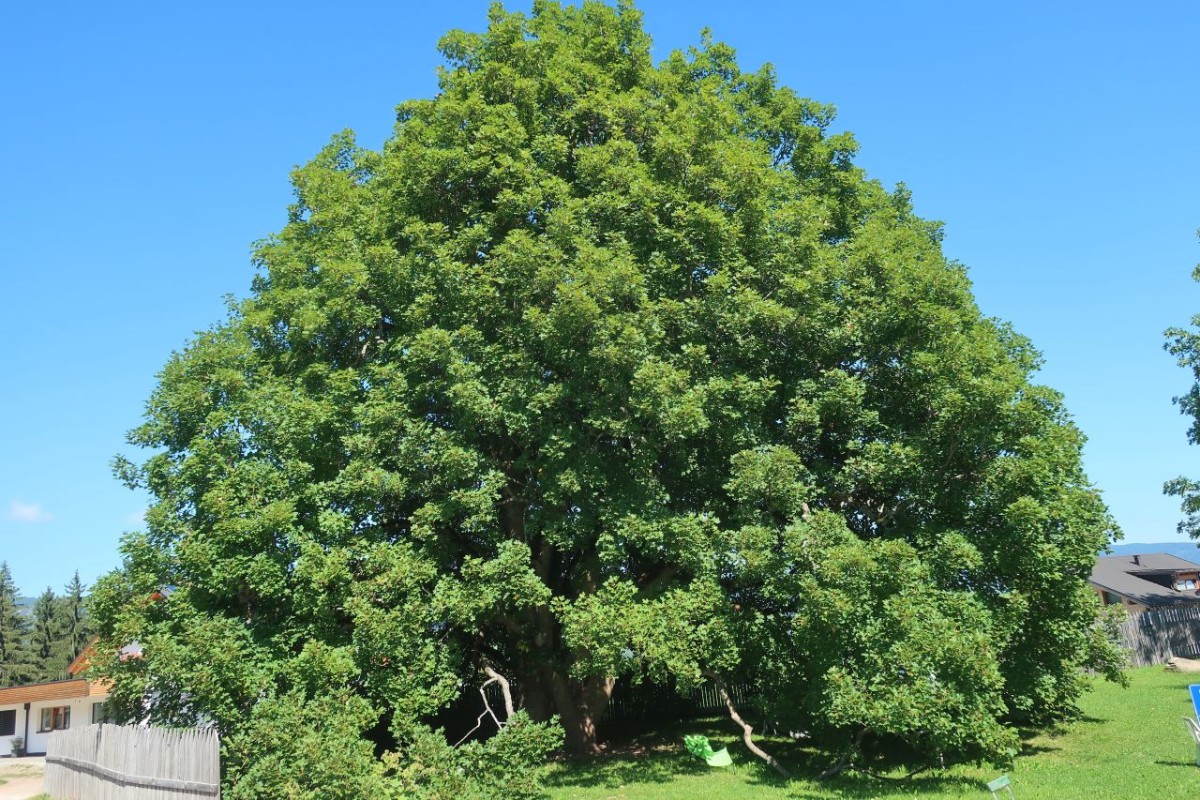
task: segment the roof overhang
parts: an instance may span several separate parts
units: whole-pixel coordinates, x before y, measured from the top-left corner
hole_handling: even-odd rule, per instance
[[[0,706],[52,700],[64,700],[94,696],[100,698],[106,697],[109,689],[105,684],[90,682],[85,679],[76,679],[36,684],[0,689]]]

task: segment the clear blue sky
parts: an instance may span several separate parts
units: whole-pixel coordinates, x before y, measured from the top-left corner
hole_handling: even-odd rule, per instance
[[[0,411],[6,423],[0,446],[0,553],[27,594],[63,584],[77,567],[87,583],[116,565],[119,534],[136,526],[146,500],[115,482],[107,466],[140,412],[169,353],[223,315],[222,295],[248,292],[250,244],[283,225],[290,168],[309,159],[335,131],[353,127],[367,146],[378,146],[390,131],[395,103],[435,92],[436,39],[449,28],[484,28],[486,2],[374,3],[17,3],[5,8],[0,30],[0,274],[3,280]],[[837,127],[857,134],[860,164],[885,184],[908,183],[920,214],[946,222],[948,254],[968,265],[983,312],[1010,321],[1046,354],[1041,380],[1065,393],[1070,411],[1087,435],[1086,466],[1131,541],[1176,540],[1177,503],[1161,495],[1162,481],[1183,473],[1200,476],[1200,451],[1185,444],[1185,421],[1170,403],[1191,381],[1161,349],[1163,329],[1200,312],[1200,289],[1188,276],[1200,253],[1194,231],[1200,224],[1200,47],[1200,10],[1192,3],[1050,3],[677,2],[642,0],[657,56],[694,43],[705,26],[737,49],[744,68],[772,61],[783,83],[840,109]]]

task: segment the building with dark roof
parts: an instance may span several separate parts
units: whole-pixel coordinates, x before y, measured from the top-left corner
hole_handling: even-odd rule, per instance
[[[1147,610],[1200,604],[1200,565],[1175,556],[1163,553],[1099,556],[1089,581],[1105,605],[1121,604],[1131,613],[1140,613]]]

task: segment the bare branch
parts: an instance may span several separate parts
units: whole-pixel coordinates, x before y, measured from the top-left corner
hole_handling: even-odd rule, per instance
[[[491,683],[495,681],[492,678],[480,685],[480,693],[483,699],[484,707],[485,710],[479,715],[475,726],[471,729],[452,746],[456,747],[459,746],[481,727],[484,718],[490,715],[496,723],[498,727],[503,727],[492,711],[486,697],[485,689]]]
[[[489,666],[485,664],[483,667],[484,671],[490,678],[489,683],[493,681],[499,683],[504,701],[506,713],[506,723],[515,713],[515,711],[509,683],[506,678]]]
[[[743,740],[747,748],[754,754],[764,761],[783,777],[790,778],[790,772],[775,759],[756,745],[752,738],[753,729],[738,713],[723,681],[715,672],[705,670],[703,674],[713,682],[726,706],[732,720],[743,729]]]
[[[515,713],[510,685],[506,678],[485,663],[483,670],[489,677],[479,688],[484,708],[483,712],[478,716],[476,725],[455,743],[455,747],[459,746],[481,728],[484,718],[490,716],[498,728],[502,730]],[[491,707],[486,692],[486,688],[493,683],[499,684],[505,705],[506,717],[504,721],[500,720]]]

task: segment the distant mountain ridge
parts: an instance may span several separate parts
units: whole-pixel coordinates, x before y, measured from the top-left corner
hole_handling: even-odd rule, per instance
[[[1111,547],[1112,555],[1123,555],[1164,553],[1193,562],[1200,563],[1200,549],[1196,542],[1161,542],[1159,543],[1124,543],[1116,544]]]

